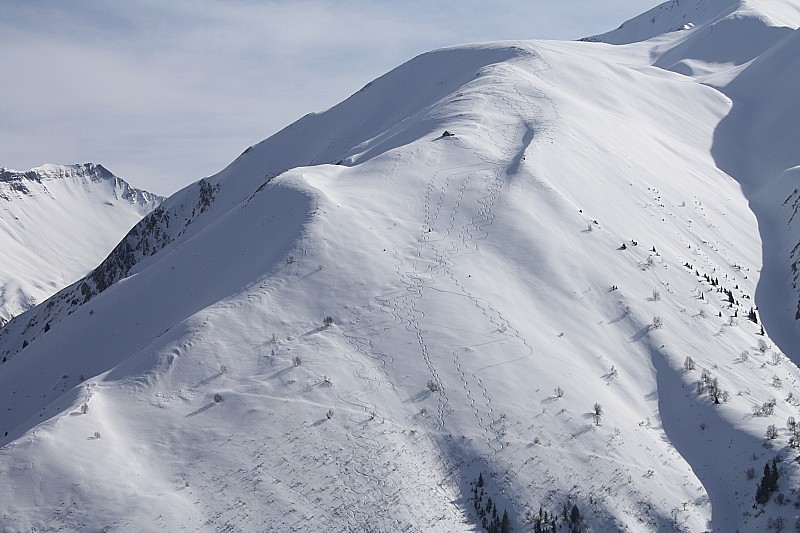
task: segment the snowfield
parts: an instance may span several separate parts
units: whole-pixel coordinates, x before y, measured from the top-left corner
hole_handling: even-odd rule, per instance
[[[0,242],[3,252],[0,262],[0,324],[27,310],[83,276],[104,257],[135,223],[157,206],[163,198],[134,188],[99,165],[86,164],[69,166],[47,165],[23,172],[0,168]]]
[[[564,532],[579,524],[563,517],[578,508],[582,531],[762,531],[793,526],[798,517],[796,424],[798,414],[797,241],[797,69],[800,4],[795,0],[669,2],[593,42],[518,41],[459,46],[423,54],[383,76],[329,111],[309,115],[244,153],[222,172],[181,190],[142,220],[92,273],[7,324],[0,335],[0,470],[2,522],[5,531],[484,531],[506,512],[513,531],[534,531],[543,512]],[[731,20],[741,56],[703,55]],[[754,500],[766,464],[777,466],[778,480],[765,505]]]

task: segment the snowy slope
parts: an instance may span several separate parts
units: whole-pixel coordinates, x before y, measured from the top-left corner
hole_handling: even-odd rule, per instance
[[[162,198],[134,188],[99,165],[87,164],[70,166],[46,165],[24,172],[0,168],[0,245],[3,251],[0,267],[0,321],[4,323],[11,316],[20,314],[81,277],[102,259],[136,222],[158,205]]]
[[[720,66],[741,65],[747,63],[768,50],[800,25],[800,9],[795,2],[784,0],[670,0],[625,23],[615,30],[585,39],[613,44],[627,44],[656,39],[648,49],[654,64],[660,67],[689,75],[705,74],[718,70]]]
[[[723,62],[695,78],[657,66],[658,53],[685,37],[680,32],[629,45],[525,41],[454,47],[418,56],[324,113],[310,115],[248,150],[226,169],[179,192],[142,220],[93,273],[8,324],[0,337],[1,473],[3,526],[9,530],[204,531],[481,531],[473,484],[484,476],[478,507],[486,510],[489,496],[517,531],[532,531],[540,509],[558,514],[575,505],[591,531],[760,531],[779,518],[793,524],[795,505],[753,505],[763,465],[779,457],[779,491],[793,504],[798,478],[788,419],[798,414],[798,344],[770,338],[792,333],[784,315],[761,312],[766,332],[746,317],[755,300],[765,310],[772,298],[760,270],[770,261],[764,227],[748,182],[759,168],[789,183],[796,104],[790,97],[792,43],[782,39],[755,60]],[[725,126],[756,85],[746,78],[779,80],[768,88],[790,109],[769,123],[769,101],[741,108],[764,122],[754,168],[729,158],[748,145],[749,130]],[[758,186],[764,205],[779,210],[788,190]],[[708,395],[709,384],[719,386],[718,405]],[[784,293],[792,289],[789,273],[781,277]],[[764,436],[772,424],[778,437]]]
[[[797,132],[800,127],[800,108],[797,104],[797,89],[800,85],[800,31],[795,30],[769,51],[752,62],[732,81],[719,88],[733,99],[733,108],[720,124],[715,134],[714,156],[719,166],[740,182],[758,219],[763,245],[764,268],[756,301],[775,341],[786,350],[792,349],[796,357],[800,343],[800,288],[798,284],[800,261],[800,228],[796,214],[799,206],[800,147]]]

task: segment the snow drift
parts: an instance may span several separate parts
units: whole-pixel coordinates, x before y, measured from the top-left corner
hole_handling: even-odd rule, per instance
[[[726,127],[742,108],[767,139],[755,145],[778,182],[791,172],[797,140],[787,134],[797,110],[791,94],[791,26],[769,46],[749,22],[733,27],[746,51],[687,76],[659,59],[726,17],[751,17],[771,35],[776,13],[796,13],[796,2],[698,2],[704,12],[688,30],[663,33],[684,16],[673,12],[654,34],[647,18],[625,24],[629,44],[521,41],[454,47],[425,54],[392,71],[325,113],[310,115],[242,154],[226,169],[179,192],[142,220],[92,273],[6,325],[0,338],[0,402],[3,406],[0,477],[9,488],[0,498],[6,528],[140,530],[473,530],[506,523],[516,530],[533,530],[545,511],[565,529],[649,531],[754,530],[795,519],[794,494],[798,367],[791,316],[768,310],[774,290],[797,296],[785,254],[772,290],[760,270],[771,264],[766,226],[751,194],[752,169],[732,157],[748,145],[747,130]],[[764,464],[776,465],[778,493],[753,508]],[[788,188],[753,186],[765,208],[783,212]],[[754,92],[768,75],[780,83],[768,88],[792,111],[776,112]]]

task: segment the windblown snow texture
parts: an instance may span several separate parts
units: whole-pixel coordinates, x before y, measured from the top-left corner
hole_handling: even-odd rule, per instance
[[[610,32],[581,42],[519,41],[453,47],[421,55],[368,85],[335,108],[302,119],[242,154],[229,167],[180,191],[136,225],[105,260],[84,278],[8,323],[0,337],[0,436],[0,473],[3,526],[11,530],[259,531],[476,531],[493,521],[489,505],[517,531],[533,531],[541,509],[568,530],[563,513],[575,506],[591,531],[760,531],[795,522],[798,477],[793,419],[798,413],[798,239],[797,35],[800,7],[796,0],[668,2]],[[764,505],[754,499],[765,465],[776,462],[778,489]]]

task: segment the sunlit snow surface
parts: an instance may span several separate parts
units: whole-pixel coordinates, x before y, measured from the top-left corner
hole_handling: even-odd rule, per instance
[[[444,49],[415,58],[324,113],[310,115],[247,151],[221,173],[178,192],[138,226],[94,274],[8,324],[0,340],[0,406],[2,512],[4,528],[11,530],[183,531],[480,531],[471,486],[483,472],[485,489],[518,532],[532,530],[531,516],[577,504],[591,531],[760,531],[778,516],[790,527],[795,519],[796,453],[788,447],[787,418],[797,415],[797,291],[793,286],[797,161],[796,70],[784,66],[800,57],[796,32],[773,27],[798,24],[795,1],[741,4],[775,41],[743,61],[706,62],[702,72],[652,66],[681,45],[692,61],[703,51],[684,44],[719,20],[711,15],[680,32],[640,34],[651,41],[615,46],[600,42],[502,42]],[[764,463],[780,456],[780,489],[790,504],[752,507]],[[705,368],[730,398],[717,406],[695,386]],[[738,2],[681,2],[680,10],[714,4],[723,17],[732,17]],[[746,315],[758,302],[768,336]],[[752,414],[774,397],[774,415]],[[738,37],[746,43],[753,24],[747,22]],[[776,425],[778,439],[764,437],[769,424]],[[775,275],[761,278],[762,262]]]
[[[0,168],[0,315],[0,321],[4,322],[43,301],[65,286],[82,277],[107,254],[134,224],[158,205],[162,198],[134,188],[99,165],[46,165],[24,172]]]

